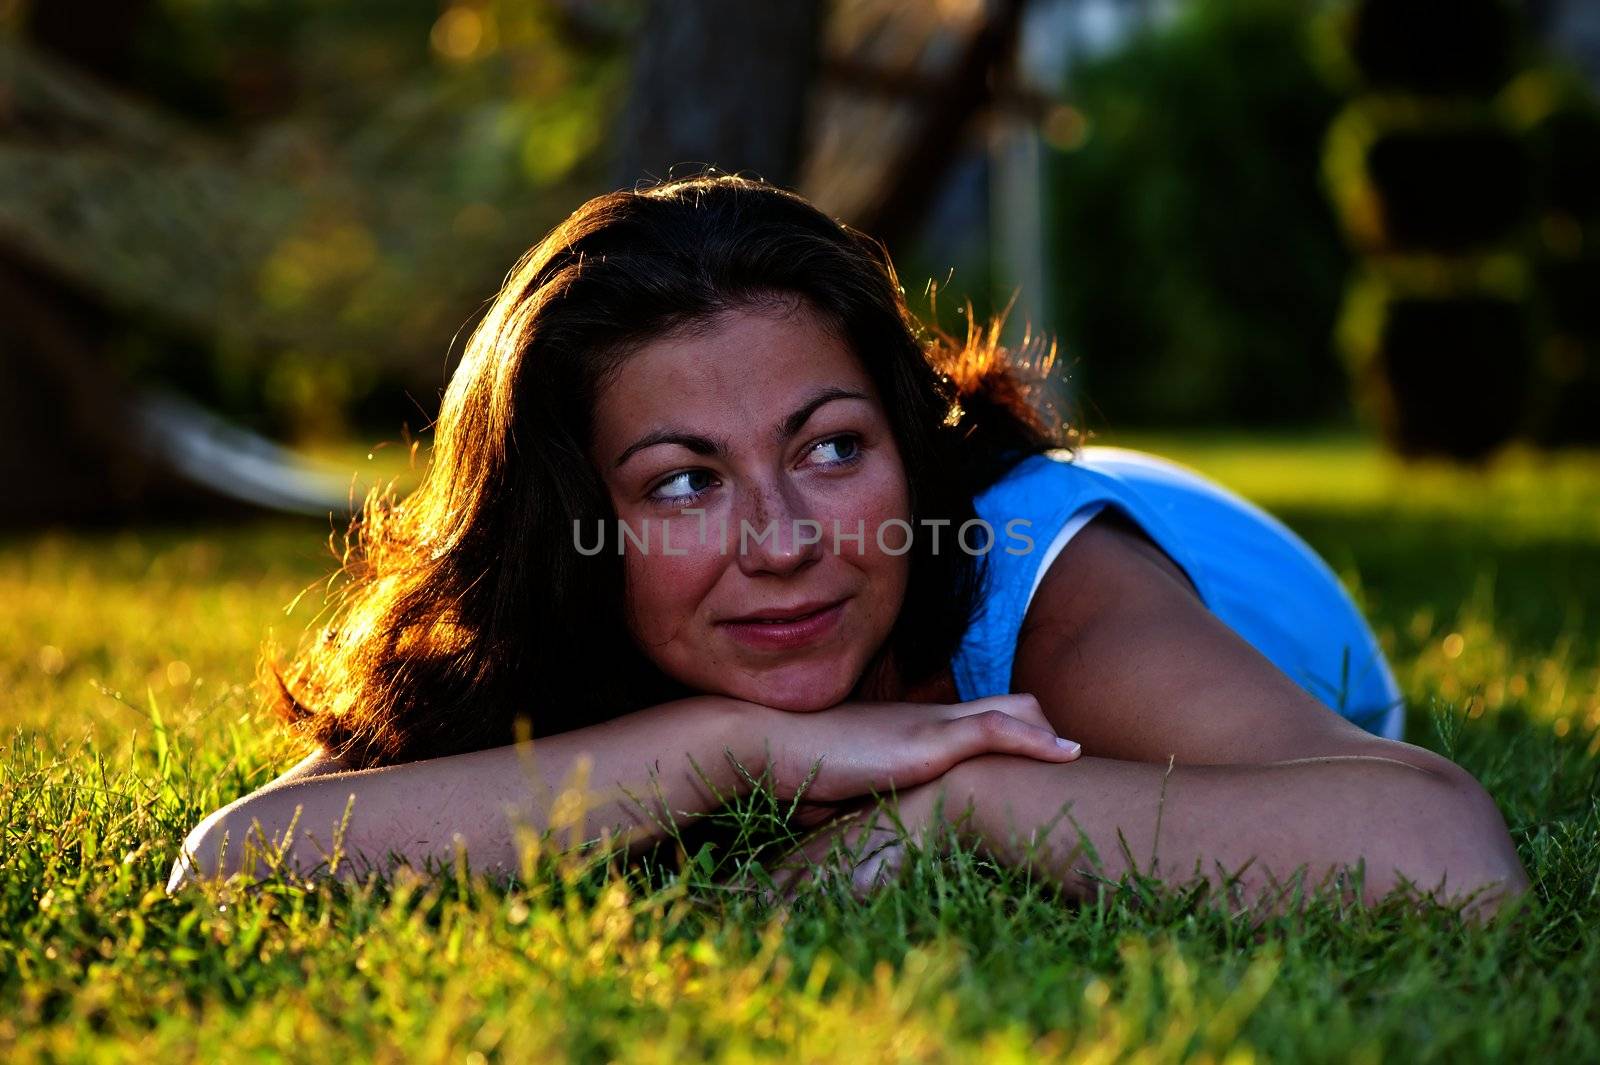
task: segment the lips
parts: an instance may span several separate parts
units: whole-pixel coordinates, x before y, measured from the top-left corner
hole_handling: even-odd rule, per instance
[[[844,600],[816,601],[788,607],[775,607],[740,617],[725,619],[723,623],[740,624],[788,623],[801,620],[840,604]]]
[[[848,599],[828,603],[804,604],[769,609],[740,618],[724,620],[720,624],[733,639],[755,650],[787,650],[805,646],[821,639],[837,626]]]

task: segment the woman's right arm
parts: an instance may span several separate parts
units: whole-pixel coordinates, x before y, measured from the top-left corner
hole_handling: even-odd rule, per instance
[[[662,839],[669,818],[682,823],[749,789],[746,777],[767,775],[780,796],[789,798],[803,787],[809,800],[828,802],[922,784],[977,753],[1012,753],[1058,762],[1078,756],[1076,746],[1059,743],[1032,696],[1004,696],[961,704],[852,703],[810,714],[790,713],[713,695],[677,701],[529,743],[375,769],[283,778],[211,814],[188,835],[168,886],[170,891],[195,878],[226,874],[244,868],[247,846],[280,848],[286,866],[309,874],[330,859],[337,835],[342,868],[358,873],[393,856],[418,865],[430,859],[447,862],[464,847],[475,870],[510,872],[518,866],[524,832],[540,833],[551,825],[559,797],[582,780],[586,801],[574,826],[587,840],[609,829],[634,846]]]

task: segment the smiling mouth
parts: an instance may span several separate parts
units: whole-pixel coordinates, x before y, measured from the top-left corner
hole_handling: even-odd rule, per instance
[[[846,599],[810,605],[803,605],[780,612],[776,611],[766,615],[755,615],[726,619],[722,624],[735,625],[749,625],[762,624],[771,625],[790,624],[813,618],[842,604]]]
[[[722,622],[722,626],[737,640],[758,649],[777,650],[797,648],[821,638],[834,628],[842,614],[847,598],[802,612],[790,611],[769,616],[732,619]]]
[[[793,615],[739,619],[734,623],[759,624],[782,624],[796,622],[814,616],[831,607],[823,607],[815,610]]]

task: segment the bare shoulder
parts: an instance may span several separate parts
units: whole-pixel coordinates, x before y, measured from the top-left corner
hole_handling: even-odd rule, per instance
[[[1020,629],[1016,669],[1021,675],[1027,651],[1060,646],[1121,617],[1155,606],[1186,611],[1189,603],[1208,614],[1184,571],[1123,514],[1107,507],[1074,536],[1049,567],[1034,596]]]
[[[1035,694],[1058,733],[1083,743],[1085,754],[1129,760],[1208,764],[1258,763],[1308,757],[1365,754],[1427,758],[1422,749],[1369,735],[1307,693],[1206,608],[1181,568],[1124,516],[1108,509],[1079,532],[1053,561],[1030,606],[1017,642],[1012,689]]]
[[[318,748],[283,773],[266,784],[260,791],[316,777],[349,771],[351,767],[336,756],[322,749]]]

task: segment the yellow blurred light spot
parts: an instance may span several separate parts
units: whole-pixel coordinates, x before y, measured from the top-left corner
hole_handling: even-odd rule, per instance
[[[1092,1007],[1097,1009],[1105,1007],[1110,998],[1110,989],[1106,983],[1097,979],[1086,985],[1083,993],[1085,1001]]]
[[[1512,677],[1507,686],[1509,694],[1515,698],[1521,698],[1527,695],[1528,691],[1528,681],[1525,675],[1519,674]]]
[[[175,687],[187,684],[192,678],[192,670],[186,662],[178,660],[168,663],[165,671],[167,680],[170,685]]]
[[[447,9],[434,24],[430,33],[430,41],[435,50],[448,59],[459,61],[470,59],[477,53],[484,40],[484,22],[482,14],[473,8],[457,4]]]
[[[534,182],[542,184],[553,182],[568,172],[597,142],[597,129],[601,128],[587,108],[578,107],[541,107],[537,112],[524,140],[521,157],[523,171]]]
[[[292,307],[304,302],[312,287],[313,277],[303,262],[299,261],[285,249],[282,253],[276,254],[269,258],[262,269],[260,281],[260,292],[264,301],[277,308]]]
[[[1434,622],[1432,610],[1422,609],[1415,614],[1408,626],[1408,632],[1414,639],[1421,640],[1425,639],[1432,631]]]
[[[1463,652],[1465,643],[1464,638],[1460,633],[1451,633],[1445,637],[1442,644],[1443,652],[1446,658],[1453,659],[1459,658]]]
[[[1523,126],[1530,126],[1545,119],[1555,108],[1562,94],[1560,86],[1547,70],[1532,70],[1514,79],[1500,94],[1500,105],[1514,122]]]
[[[1081,110],[1070,105],[1058,104],[1048,111],[1042,125],[1042,132],[1047,143],[1060,150],[1072,151],[1082,147],[1087,141],[1090,129],[1089,119]]]
[[[371,234],[360,225],[344,224],[336,227],[323,235],[317,243],[324,271],[329,275],[355,276],[370,267],[377,257],[378,248]]]
[[[1563,737],[1567,735],[1570,730],[1570,721],[1564,718],[1556,720],[1553,725],[1553,730],[1556,736]]]
[[[44,673],[51,676],[59,675],[65,667],[65,657],[61,649],[52,645],[44,645],[37,651],[36,660],[39,669]]]

